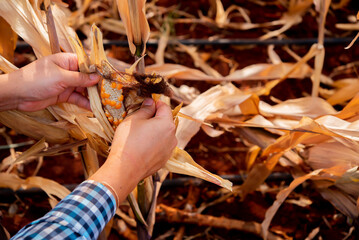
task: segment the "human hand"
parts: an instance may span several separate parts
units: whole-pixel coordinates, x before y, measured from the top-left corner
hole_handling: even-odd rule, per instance
[[[155,104],[152,99],[146,99],[141,108],[141,109],[125,119],[118,127],[113,140],[109,159],[113,159],[127,162],[133,166],[140,180],[154,173],[162,167],[170,157],[174,148],[177,144],[177,140],[175,136],[176,127],[174,123],[170,107],[161,101],[159,101]]]
[[[43,109],[51,105],[64,102],[72,103],[84,108],[90,109],[89,100],[81,94],[85,92],[85,87],[91,86],[99,82],[100,76],[96,74],[87,74],[78,72],[78,62],[76,54],[65,53],[61,53],[42,58],[12,73],[8,74],[8,84],[15,84],[12,95],[16,104],[15,108],[19,110],[28,111],[35,111]]]
[[[176,127],[174,123],[170,107],[163,102],[159,101],[155,104],[152,99],[146,99],[140,110],[125,119],[117,128],[112,144],[110,154],[104,165],[90,178],[99,182],[106,182],[115,188],[118,194],[126,196],[136,185],[142,179],[154,173],[162,167],[170,157],[174,148],[177,144],[177,140],[175,136]]]

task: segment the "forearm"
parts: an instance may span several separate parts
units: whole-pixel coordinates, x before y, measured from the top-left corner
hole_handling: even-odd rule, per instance
[[[3,74],[1,75],[0,76],[0,111],[10,110],[18,108],[17,107],[19,102],[18,89],[17,87],[16,80],[13,74]]]

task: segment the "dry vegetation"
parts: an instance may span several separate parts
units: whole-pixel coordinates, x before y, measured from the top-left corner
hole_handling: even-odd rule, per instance
[[[81,72],[92,72],[106,63],[121,71],[159,74],[166,77],[174,93],[173,97],[155,96],[171,104],[177,127],[178,146],[164,169],[138,184],[138,197],[135,192],[124,202],[102,237],[112,239],[136,239],[136,231],[152,235],[154,239],[358,239],[359,191],[359,132],[359,91],[358,64],[359,48],[357,42],[359,23],[358,4],[353,0],[308,0],[238,1],[214,0],[186,1],[155,0],[151,1],[99,0],[8,0],[0,2],[0,71],[8,73],[38,58],[61,51],[77,53]],[[2,128],[0,174],[2,225],[13,234],[28,222],[42,215],[70,192],[63,184],[77,184],[93,173],[105,159],[114,131],[101,105],[101,97],[95,86],[88,89],[92,113],[70,104],[60,104],[35,113],[8,111],[0,113]],[[190,180],[183,182],[181,176],[171,172],[198,177],[223,187]],[[33,187],[41,188],[48,196],[22,191]],[[225,175],[234,181],[233,189],[230,182],[220,175]],[[143,100],[138,97],[131,104],[137,104]],[[16,191],[14,195],[7,192],[6,187]],[[128,40],[129,46],[121,46]]]

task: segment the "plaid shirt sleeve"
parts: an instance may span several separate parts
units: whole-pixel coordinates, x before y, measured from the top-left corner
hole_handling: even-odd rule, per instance
[[[116,200],[110,191],[102,184],[91,180],[87,180],[82,183],[70,194],[66,197],[53,209],[41,218],[29,224],[20,230],[12,239],[62,239],[66,240],[75,239],[97,239],[102,230],[114,215],[116,210]]]

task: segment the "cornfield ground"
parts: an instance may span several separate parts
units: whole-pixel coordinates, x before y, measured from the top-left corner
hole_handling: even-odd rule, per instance
[[[241,11],[235,10],[229,14],[223,24],[216,17],[216,1],[205,0],[191,1],[158,0],[148,1],[151,6],[150,10],[164,11],[149,18],[151,31],[158,35],[151,36],[145,60],[146,66],[154,64],[157,46],[150,43],[160,36],[160,31],[166,23],[170,38],[164,56],[165,62],[198,69],[213,77],[210,73],[216,72],[222,76],[227,76],[235,71],[257,64],[270,63],[278,57],[282,63],[296,63],[299,57],[306,55],[318,36],[318,13],[312,3],[303,11],[301,20],[279,35],[270,38],[274,44],[274,50],[269,42],[260,42],[260,37],[269,32],[280,28],[281,26],[267,26],[242,30],[239,23],[246,22],[249,16],[251,23],[265,23],[277,20],[288,12],[288,2],[298,3],[306,1],[297,1],[275,0],[271,1],[251,0],[221,1],[225,10],[232,5],[241,7]],[[307,163],[296,167],[278,163],[266,181],[244,197],[237,190],[231,194],[217,186],[197,179],[170,173],[161,189],[158,199],[158,205],[153,239],[263,239],[257,235],[234,229],[231,224],[237,224],[234,220],[263,222],[266,212],[276,199],[278,193],[289,185],[296,176],[296,169],[308,173],[314,170]],[[275,215],[268,230],[284,239],[359,239],[358,219],[350,217],[332,205],[309,180],[300,185],[288,196]],[[237,186],[241,185],[253,166],[265,160],[264,156],[258,155],[251,165],[247,162],[250,146],[257,145],[263,149],[274,142],[279,136],[276,132],[261,128],[236,127],[230,128],[222,122],[212,119],[213,127],[218,130],[229,130],[216,137],[210,137],[202,129],[190,140],[185,149],[197,163],[212,173],[227,177]],[[326,101],[344,84],[354,84],[358,90],[359,66],[359,42],[348,49],[344,49],[356,35],[359,29],[356,17],[359,7],[359,2],[355,0],[347,1],[333,1],[327,13],[324,34],[328,40],[325,44],[325,55],[322,74],[331,78],[335,82],[331,84],[321,83],[319,96]],[[47,196],[40,191],[19,191],[16,195],[5,189],[0,189],[0,205],[2,217],[1,223],[12,235],[29,222],[38,218],[51,209]],[[80,151],[69,150],[60,156],[45,157],[36,175],[54,180],[59,183],[71,187],[85,179],[81,159]],[[261,101],[274,105],[289,100],[311,96],[313,85],[309,74],[302,77],[291,76],[280,82],[270,90],[270,95],[258,95]],[[36,141],[4,126],[0,140],[0,160],[9,156],[9,141],[17,145],[16,151],[24,152]],[[189,104],[192,100],[190,96],[205,92],[214,86],[222,84],[221,80],[181,78],[169,78],[170,83],[177,87],[185,85],[193,88],[184,94],[187,98],[185,105]],[[273,77],[266,78],[265,70],[260,77],[232,82],[239,90],[263,89]],[[127,46],[105,44],[107,56],[129,63],[133,63],[133,58]],[[18,45],[14,57],[14,64],[18,67],[24,66],[35,59],[32,48],[27,45]],[[113,228],[108,239],[135,239],[135,228],[129,226],[125,227],[119,224]],[[94,16],[100,11],[112,17],[111,1],[96,1],[85,11],[85,16]],[[188,39],[218,41],[197,44],[194,52],[204,63],[198,63],[178,41]],[[100,20],[94,20],[103,32],[105,40],[126,42],[126,36],[101,25],[101,18],[97,16]],[[38,161],[33,161],[14,170],[21,177],[31,176],[38,167]],[[81,40],[86,38],[86,29],[93,22],[89,21],[75,27]],[[341,111],[355,95],[331,105],[337,111]],[[68,8],[73,12],[77,10],[76,1],[68,0]],[[302,159],[308,158],[308,154],[293,146]],[[338,28],[338,23],[349,24],[348,29]],[[183,214],[179,217],[170,217],[170,211]],[[209,224],[205,224],[202,215],[207,219],[215,216]],[[313,57],[307,63],[312,69],[315,65]],[[130,211],[127,204],[120,208],[125,212]],[[185,217],[185,212],[195,212],[192,217]],[[172,99],[173,107],[179,103],[178,99]],[[219,42],[221,39],[231,39],[226,43]],[[252,41],[244,44],[237,39]],[[322,161],[326,161],[328,156],[323,154]],[[244,121],[249,119],[249,115],[239,120]],[[206,66],[210,66],[211,70],[206,72]],[[274,51],[278,56],[270,55]],[[346,82],[342,79],[352,79]],[[359,164],[358,158],[354,160]]]

